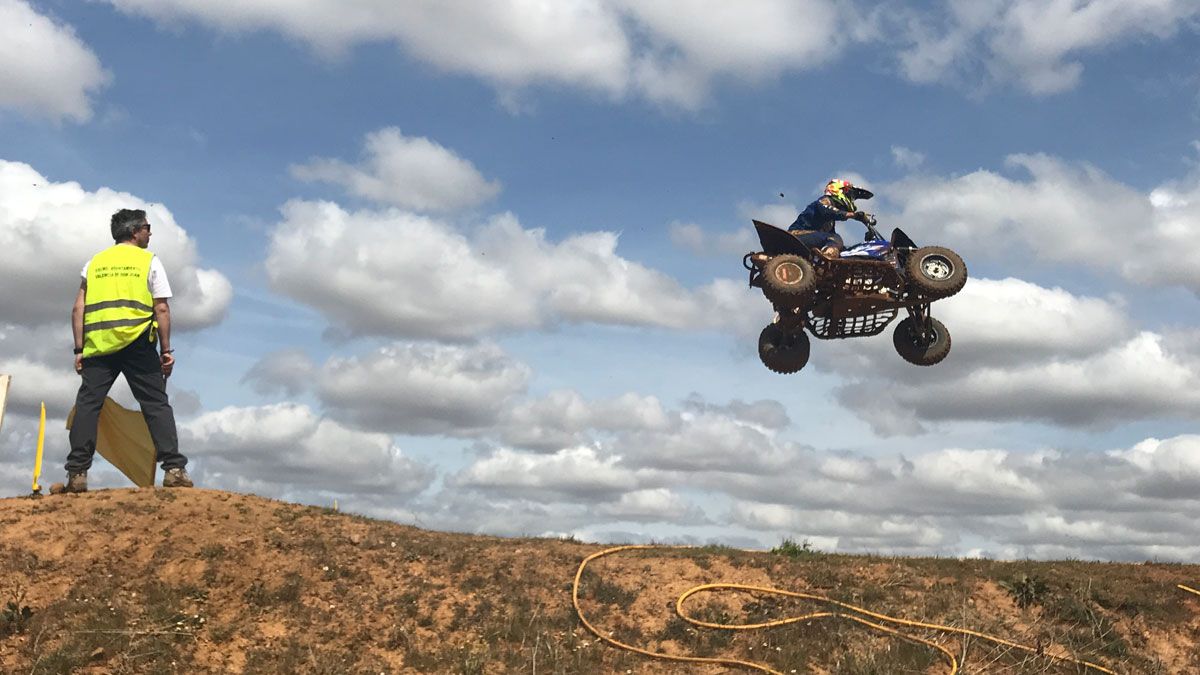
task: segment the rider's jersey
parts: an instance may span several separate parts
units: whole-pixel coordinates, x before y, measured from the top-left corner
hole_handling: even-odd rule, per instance
[[[833,206],[831,198],[826,195],[810,203],[791,225],[788,230],[813,230],[834,233],[836,221],[845,221],[850,217],[849,213]]]

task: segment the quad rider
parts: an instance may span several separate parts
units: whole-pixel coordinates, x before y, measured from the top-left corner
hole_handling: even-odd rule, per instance
[[[868,215],[857,209],[854,199],[870,199],[874,195],[869,191],[855,186],[848,181],[834,178],[827,183],[823,195],[811,203],[799,215],[789,228],[789,232],[803,243],[829,259],[837,258],[844,245],[842,238],[835,231],[836,222],[853,219],[868,223]]]

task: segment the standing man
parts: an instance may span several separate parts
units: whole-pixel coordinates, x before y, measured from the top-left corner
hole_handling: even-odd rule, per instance
[[[95,255],[82,269],[82,280],[72,312],[76,372],[82,376],[70,438],[70,450],[65,467],[68,474],[66,492],[86,492],[87,476],[95,450],[99,414],[106,396],[119,373],[124,374],[145,418],[156,452],[156,458],[164,471],[163,487],[193,487],[185,468],[188,459],[179,452],[175,419],[165,389],[166,378],[171,374],[175,361],[170,343],[170,312],[168,300],[172,295],[162,262],[147,249],[152,231],[144,210],[122,209],[112,216],[110,226],[115,245]]]

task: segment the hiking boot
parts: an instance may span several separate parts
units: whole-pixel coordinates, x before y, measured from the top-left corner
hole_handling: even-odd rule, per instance
[[[81,472],[69,472],[67,482],[63,492],[72,493],[82,493],[87,492],[88,488],[87,483],[87,471]]]
[[[166,470],[162,483],[163,488],[171,488],[182,487],[189,488],[193,487],[193,483],[185,469],[181,468],[175,468]]]

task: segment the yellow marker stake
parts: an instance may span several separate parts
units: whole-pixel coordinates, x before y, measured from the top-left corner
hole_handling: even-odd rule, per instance
[[[38,482],[40,476],[44,445],[44,439],[46,419],[45,405],[43,401],[41,407],[39,429],[34,472],[33,477],[32,489],[35,494],[40,493],[40,488]]]

